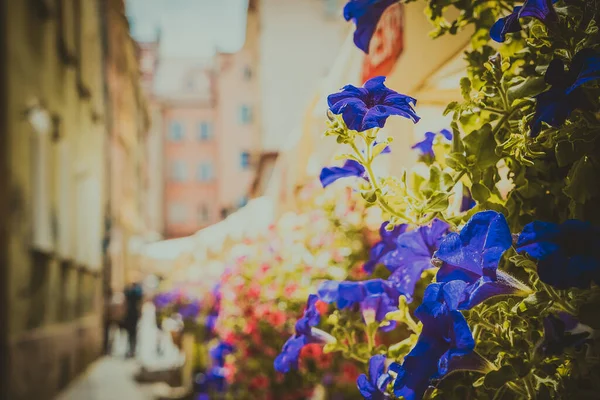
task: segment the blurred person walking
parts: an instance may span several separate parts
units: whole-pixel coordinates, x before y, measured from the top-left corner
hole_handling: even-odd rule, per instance
[[[127,332],[129,348],[126,356],[129,358],[135,357],[137,342],[138,324],[141,314],[141,308],[143,297],[143,292],[142,287],[139,283],[135,282],[125,289],[126,309],[126,314],[123,322],[123,326]]]

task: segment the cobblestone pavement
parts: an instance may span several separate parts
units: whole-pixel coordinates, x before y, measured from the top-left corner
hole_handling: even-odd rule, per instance
[[[154,394],[155,389],[153,385],[143,385],[136,383],[134,377],[140,367],[137,361],[113,357],[104,357],[95,363],[81,376],[70,385],[65,392],[58,396],[56,400],[152,400],[155,398]]]

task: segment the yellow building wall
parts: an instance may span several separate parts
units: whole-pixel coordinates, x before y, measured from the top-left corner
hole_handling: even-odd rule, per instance
[[[1,2],[4,19],[0,25],[4,30],[2,60],[4,64],[2,101],[6,114],[0,122],[2,134],[1,158],[6,167],[2,174],[2,196],[8,200],[0,204],[5,237],[0,238],[5,251],[2,261],[5,274],[0,291],[6,291],[6,314],[0,329],[4,331],[8,369],[3,367],[5,399],[49,399],[101,352],[102,336],[101,292],[103,215],[106,196],[104,188],[105,119],[100,9],[95,1],[63,2],[62,18],[55,2],[11,1]],[[50,128],[46,136],[37,133],[26,110],[35,102],[45,109],[50,117]]]

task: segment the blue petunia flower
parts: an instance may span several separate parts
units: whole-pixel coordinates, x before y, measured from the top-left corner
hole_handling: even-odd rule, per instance
[[[295,326],[296,333],[288,339],[284,345],[281,352],[276,358],[274,362],[275,369],[279,372],[285,373],[289,372],[291,368],[297,368],[300,352],[304,346],[313,343],[325,343],[335,339],[323,331],[313,328],[320,323],[320,315],[316,307],[318,296],[312,294],[308,297],[306,309],[303,316],[297,322]]]
[[[350,0],[345,6],[343,12],[346,21],[354,20],[356,27],[354,35],[354,42],[357,47],[368,54],[371,39],[376,30],[377,25],[381,17],[386,9],[399,0]]]
[[[385,221],[381,226],[379,231],[380,233],[381,241],[375,244],[370,250],[369,260],[363,266],[364,271],[368,273],[372,273],[378,263],[380,263],[382,258],[397,248],[396,239],[397,241],[398,236],[406,231],[407,225],[403,224],[395,226],[390,232],[385,228],[389,225],[389,221]]]
[[[565,316],[564,313],[558,317],[551,314],[543,319],[544,336],[541,342],[537,345],[536,350],[544,356],[556,356],[562,354],[567,348],[572,347],[576,348],[584,344],[590,335],[587,331],[577,333],[571,332],[575,327],[571,323],[572,315]]]
[[[452,140],[452,133],[446,129],[442,129],[439,133],[431,132],[425,132],[425,139],[422,141],[417,143],[410,148],[417,149],[422,156],[426,156],[433,157],[435,156],[433,149],[433,143],[436,136],[440,134],[448,140]]]
[[[465,212],[471,209],[477,205],[475,204],[477,204],[473,198],[469,189],[465,187],[464,186],[462,199],[461,201],[460,212]]]
[[[444,298],[450,308],[455,309],[467,310],[491,297],[501,295],[514,295],[528,292],[529,288],[511,276],[497,269],[500,260],[504,252],[512,246],[512,236],[505,218],[502,214],[494,211],[484,211],[474,214],[459,233],[449,233],[443,240],[434,256],[443,262],[436,276],[436,281],[441,285],[452,283],[444,292]]]
[[[358,177],[368,181],[368,175],[363,165],[354,160],[346,160],[343,166],[339,167],[326,167],[321,170],[320,177],[320,181],[323,188],[325,188],[339,179],[351,177]],[[391,147],[387,146],[378,154],[386,154],[391,153]],[[372,146],[375,147],[378,143],[375,141]]]
[[[377,263],[383,264],[392,273],[388,279],[398,291],[406,296],[407,301],[411,301],[415,286],[424,270],[432,268],[431,260],[442,239],[449,229],[449,225],[441,220],[436,219],[428,226],[423,226],[411,231],[405,232],[405,226],[396,227],[397,231],[387,232],[385,237],[382,233],[382,241],[376,244],[371,251],[371,258],[364,267],[367,272],[371,272]]]
[[[420,119],[413,109],[416,99],[396,92],[384,86],[385,77],[379,76],[371,79],[365,83],[363,88],[358,88],[352,85],[347,85],[343,87],[341,92],[335,93],[328,96],[328,104],[332,113],[341,114],[344,121],[349,129],[361,132],[377,127],[383,128],[388,117],[392,115],[398,115],[410,119],[416,123]]]
[[[343,166],[339,167],[327,167],[323,168],[320,174],[320,180],[323,187],[325,188],[339,179],[350,177],[357,177],[367,180],[367,175],[365,169],[361,164],[354,160],[346,160]]]
[[[578,220],[568,220],[563,223],[559,224],[536,221],[525,226],[517,241],[517,251],[524,251],[532,257],[538,259],[538,272],[540,280],[559,289],[567,289],[572,287],[581,288],[588,288],[592,282],[600,285],[600,255],[598,251],[600,247],[600,228],[594,226],[589,223]]]
[[[531,136],[535,137],[540,133],[543,122],[555,127],[562,125],[575,109],[591,109],[591,104],[585,95],[582,85],[587,82],[600,79],[600,53],[590,49],[582,49],[572,59],[569,71],[565,72],[564,62],[559,59],[554,59],[549,65],[545,75],[545,82],[553,86],[550,89],[536,96],[536,111],[530,123]]]
[[[221,341],[209,350],[209,354],[213,362],[213,366],[223,367],[225,363],[225,359],[226,355],[231,354],[234,350],[234,346],[226,342]]]
[[[385,355],[375,355],[370,358],[369,363],[369,378],[364,374],[360,375],[357,380],[357,386],[364,399],[371,400],[385,400],[391,398],[385,391],[392,378],[389,374],[385,372]]]
[[[322,283],[318,290],[320,299],[328,304],[337,303],[338,308],[343,309],[352,307],[358,305],[366,322],[372,320],[380,322],[384,320],[387,313],[397,310],[399,305],[399,298],[402,293],[390,282],[380,279],[371,280],[354,282],[350,281],[326,281]],[[394,320],[388,325],[380,329],[387,331],[394,329],[396,325]]]
[[[164,292],[158,294],[154,297],[153,302],[156,308],[156,309],[160,310],[167,307],[174,302],[176,298],[176,294],[173,292]]]
[[[183,305],[179,310],[179,313],[183,319],[193,319],[197,318],[200,312],[200,303],[196,300],[192,300],[187,304]]]
[[[415,316],[424,324],[416,345],[405,358],[402,365],[394,363],[388,368],[397,373],[394,385],[394,394],[398,397],[402,396],[407,400],[421,399],[428,387],[431,379],[441,378],[442,373],[449,372],[447,367],[455,357],[464,357],[472,353],[475,346],[475,342],[469,327],[463,315],[459,311],[453,310],[444,302],[439,299],[444,296],[442,284],[432,284],[425,290],[423,302],[415,311]],[[439,368],[441,363],[444,368]]]
[[[507,16],[498,20],[492,27],[490,31],[490,37],[497,42],[504,42],[506,38],[506,34],[518,32],[522,30],[522,27],[519,21],[519,18],[528,17],[536,18],[546,24],[557,21],[557,16],[552,4],[559,0],[526,0],[523,6],[514,7],[513,12]]]

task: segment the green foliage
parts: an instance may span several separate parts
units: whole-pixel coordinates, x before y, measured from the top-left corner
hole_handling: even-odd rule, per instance
[[[539,137],[531,137],[529,128],[536,106],[536,96],[548,89],[543,76],[551,60],[557,58],[569,65],[573,56],[583,48],[599,49],[600,45],[598,26],[600,2],[593,0],[560,0],[555,6],[559,21],[548,26],[535,19],[522,18],[523,31],[507,35],[507,41],[499,45],[489,41],[489,30],[497,19],[506,15],[523,2],[510,0],[426,0],[426,14],[433,24],[432,37],[455,34],[466,27],[473,30],[470,49],[465,53],[466,75],[460,81],[461,99],[448,104],[444,113],[452,115],[453,144],[435,148],[436,158],[424,160],[429,169],[428,176],[409,170],[399,177],[375,177],[370,164],[381,149],[369,150],[378,130],[360,133],[338,128],[344,124],[339,117],[333,118],[327,134],[337,136],[338,143],[349,144],[353,150],[352,157],[366,167],[370,180],[361,188],[365,200],[381,208],[392,224],[406,223],[420,225],[439,217],[457,226],[478,210],[493,209],[505,215],[513,232],[518,232],[530,221],[562,222],[568,219],[581,219],[600,226],[600,123],[597,112],[575,110],[564,124],[558,127],[543,126]],[[524,298],[508,298],[486,302],[465,313],[477,343],[476,352],[494,366],[484,375],[468,371],[452,374],[435,384],[425,397],[440,399],[578,399],[597,398],[600,391],[600,348],[597,337],[578,348],[570,348],[557,355],[543,355],[539,348],[544,337],[543,318],[564,311],[574,315],[583,323],[594,329],[600,328],[600,295],[597,289],[559,291],[540,282],[535,262],[510,250],[499,267],[532,287],[532,294]],[[469,189],[478,206],[465,214],[448,208],[459,182]],[[410,350],[419,328],[412,328],[413,333],[406,331],[403,339],[387,347],[387,357],[398,360]],[[600,85],[592,80],[583,88],[595,111],[600,109]],[[362,359],[381,350],[357,344],[355,350],[349,348],[345,354]],[[401,310],[387,317],[400,322],[411,317]]]

